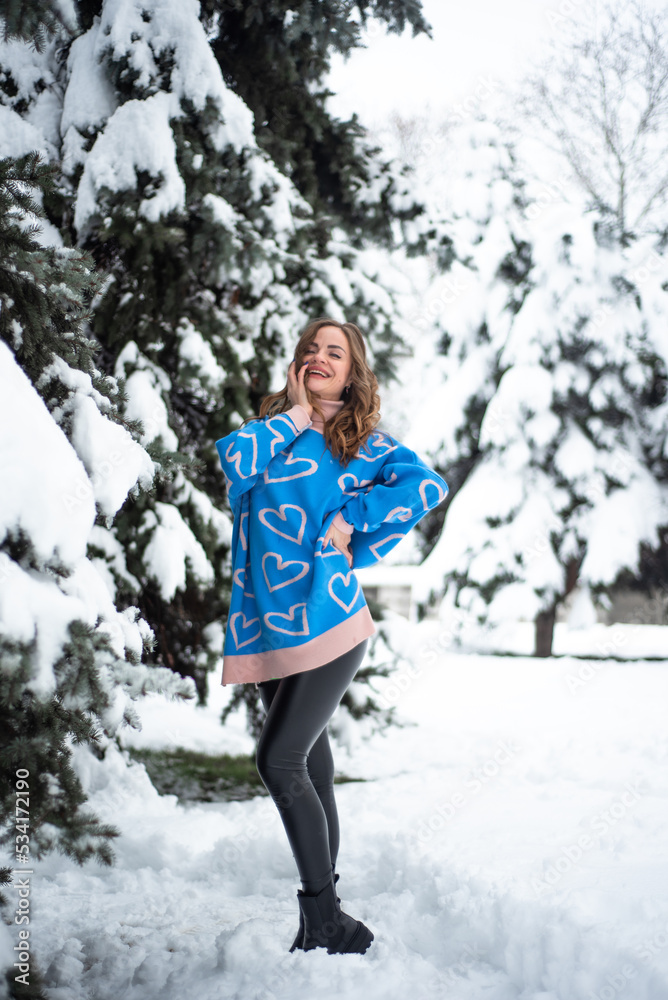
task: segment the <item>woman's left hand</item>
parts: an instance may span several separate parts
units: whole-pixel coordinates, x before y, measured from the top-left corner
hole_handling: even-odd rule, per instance
[[[350,534],[342,532],[332,524],[329,528],[325,536],[323,543],[323,548],[327,545],[329,541],[346,556],[349,566],[352,567],[353,558],[352,549],[350,545]]]

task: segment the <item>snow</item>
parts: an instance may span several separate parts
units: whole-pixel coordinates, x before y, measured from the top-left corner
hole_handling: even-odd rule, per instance
[[[579,588],[571,607],[567,620],[569,629],[585,629],[593,627],[597,624],[597,616],[595,607],[592,600],[589,587],[585,586]]]
[[[82,35],[75,38],[70,47],[68,58],[68,88],[63,101],[63,109],[61,121],[61,133],[65,136],[69,128],[74,127],[83,131],[91,126],[101,125],[114,111],[118,103],[99,56],[99,43],[100,29],[99,20],[95,19],[90,29]]]
[[[147,365],[146,369],[134,371],[127,379],[125,387],[128,398],[125,410],[127,417],[132,420],[141,420],[143,429],[141,443],[145,445],[159,438],[166,449],[178,450],[178,438],[169,425],[167,409],[154,373]]]
[[[59,140],[58,125],[60,114],[60,98],[54,85],[57,74],[57,59],[52,42],[41,52],[21,41],[0,41],[0,71],[8,84],[1,88],[1,102],[7,109],[12,108],[12,112],[2,111],[0,134],[0,155],[21,156],[36,148],[46,155],[46,159],[56,158]],[[20,123],[19,114],[24,121],[23,128]]]
[[[187,568],[203,583],[212,583],[214,578],[214,571],[203,548],[175,506],[157,501],[154,510],[147,511],[142,520],[141,531],[151,530],[151,536],[144,552],[144,561],[147,572],[158,583],[161,595],[166,602],[172,601],[177,589],[185,589]]]
[[[208,495],[197,488],[179,472],[175,475],[173,483],[174,494],[179,503],[184,502],[191,503],[204,524],[213,526],[219,540],[226,545],[231,545],[233,526],[233,522],[227,514],[215,507]]]
[[[0,425],[12,431],[0,437],[0,465],[7,488],[0,493],[0,541],[24,534],[33,547],[21,565],[4,552],[0,553],[0,638],[34,647],[27,659],[30,671],[26,682],[38,697],[48,697],[57,685],[53,667],[61,657],[71,622],[82,621],[109,637],[115,654],[139,662],[148,625],[137,618],[133,610],[119,613],[114,604],[115,590],[107,568],[102,576],[87,555],[88,540],[100,536],[94,525],[96,497],[103,505],[109,496],[120,504],[138,476],[128,476],[122,449],[128,450],[128,441],[148,462],[148,456],[119,425],[113,424],[98,411],[92,395],[85,395],[86,375],[72,379],[80,391],[71,397],[74,404],[90,403],[96,419],[86,416],[84,435],[73,434],[93,471],[90,479],[86,467],[4,342],[0,340]],[[108,471],[94,456],[106,456]]]
[[[75,596],[66,596],[55,581],[25,570],[7,556],[6,552],[0,552],[0,639],[33,647],[32,654],[32,673],[28,682],[36,696],[49,696],[53,691],[56,683],[53,667],[69,637],[68,629],[71,622],[82,617],[84,612],[84,603]],[[5,653],[8,671],[10,662],[9,654]],[[18,657],[15,668],[19,668]]]
[[[203,113],[209,101],[217,105],[221,117],[212,128],[211,140],[220,152],[230,145],[238,152],[247,147],[255,153],[249,168],[253,185],[258,188],[266,181],[279,193],[271,209],[287,230],[276,235],[280,241],[287,240],[292,227],[291,207],[296,198],[287,181],[257,149],[253,131],[253,116],[240,97],[227,87],[198,15],[200,5],[193,0],[177,3],[167,0],[139,3],[134,0],[107,0],[91,28],[74,42],[68,61],[68,78],[63,100],[61,127],[64,169],[72,176],[80,163],[84,169],[77,190],[74,223],[81,239],[98,219],[100,194],[136,190],[139,174],[148,173],[153,180],[138,208],[138,215],[151,223],[185,208],[185,185],[178,168],[172,122],[189,114],[191,108]],[[132,78],[137,97],[118,106],[105,69],[109,61]],[[85,138],[97,134],[89,153],[85,148]]]
[[[592,443],[575,424],[571,424],[564,435],[555,454],[554,463],[557,470],[562,473],[564,477],[572,481],[579,479],[591,482],[592,471],[596,465],[598,454]]]
[[[254,147],[252,114],[238,95],[225,86],[220,70],[199,18],[199,0],[152,0],[146,3],[135,0],[107,0],[101,13],[98,51],[120,62],[126,57],[137,78],[137,86],[149,87],[161,78],[162,56],[167,55],[172,68],[169,88],[175,99],[173,115],[179,114],[181,101],[188,100],[199,111],[203,111],[208,100],[214,100],[221,112],[225,124],[220,130],[220,148],[229,143],[239,152],[246,146]]]
[[[179,355],[184,362],[198,373],[195,381],[198,387],[201,381],[215,389],[220,389],[226,378],[226,372],[217,362],[210,344],[194,326],[190,320],[183,318],[180,323],[177,332],[179,336]]]
[[[169,376],[164,370],[143,355],[134,341],[128,341],[118,356],[115,368],[115,378],[125,380],[125,389],[127,396],[125,407],[125,413],[130,420],[140,420],[143,426],[142,444],[147,444],[161,437],[164,448],[175,450],[178,448],[178,438],[169,425],[168,413],[163,395],[168,395],[171,383]]]
[[[659,547],[661,539],[656,524],[664,522],[661,513],[664,509],[665,501],[651,475],[644,469],[638,468],[631,483],[599,500],[593,512],[584,517],[584,527],[588,539],[587,552],[580,571],[582,578],[596,582],[610,583],[614,581],[621,565],[633,568],[638,564],[642,541],[654,549]]]
[[[479,440],[480,446],[484,448],[489,444],[501,447],[511,445],[516,436],[518,424],[522,426],[529,413],[534,414],[538,413],[545,420],[545,412],[551,399],[552,381],[550,374],[544,369],[536,365],[518,363],[504,373],[498,386],[493,406],[486,411],[481,426]],[[560,424],[555,415],[548,415],[554,418],[552,425],[558,429]],[[491,420],[486,419],[489,412]]]
[[[13,110],[0,104],[0,156],[5,157],[9,156],[19,158],[34,150],[38,151],[48,157],[53,150],[41,131],[32,124],[21,117]]]
[[[16,87],[13,103],[19,103],[27,96],[32,99],[38,94],[44,82],[46,66],[45,52],[38,52],[35,46],[27,46],[19,39],[3,40],[1,46],[1,55],[3,72],[10,76]],[[14,88],[8,88],[10,93]]]
[[[202,205],[210,210],[213,219],[222,226],[233,231],[238,224],[243,221],[243,217],[236,210],[228,201],[218,195],[209,192],[202,198]]]
[[[342,837],[337,867],[343,909],[370,925],[376,937],[365,956],[288,952],[298,921],[296,869],[277,810],[267,795],[245,801],[180,804],[174,796],[158,797],[140,764],[127,765],[124,752],[109,746],[103,762],[75,747],[76,764],[94,812],[120,829],[114,868],[80,867],[54,854],[34,864],[30,943],[46,976],[48,1000],[80,1000],[93,993],[100,998],[207,997],[364,998],[451,996],[463,1000],[611,1000],[620,994],[638,1000],[662,1000],[668,990],[668,912],[665,707],[668,679],[663,663],[558,658],[507,657],[453,652],[447,632],[438,621],[411,625],[398,618],[391,629],[406,658],[398,673],[374,682],[383,704],[394,705],[407,726],[367,735],[339,709],[331,722],[337,771],[364,781],[336,785]],[[122,744],[248,753],[254,749],[237,713],[223,730],[216,721],[231,692],[213,684],[209,707],[173,703],[155,694],[142,704],[143,732],[122,730]],[[630,629],[625,652],[641,656],[649,644],[640,627]],[[595,652],[595,629],[575,629],[584,653]],[[0,927],[7,954],[16,930]]]
[[[100,23],[96,20],[88,32],[74,39],[71,45],[68,60],[68,86],[64,96],[60,128],[63,144],[63,170],[70,175],[79,163],[84,163],[86,156],[84,150],[85,136],[92,134],[112,115],[117,106],[115,96],[97,52]]]
[[[138,207],[139,216],[151,222],[185,209],[185,185],[177,166],[176,147],[171,122],[188,114],[188,106],[203,112],[209,100],[217,104],[221,117],[210,137],[219,151],[230,145],[239,152],[246,146],[256,151],[252,114],[238,95],[227,87],[198,16],[199,4],[192,0],[176,3],[171,0],[155,0],[151,3],[139,3],[134,0],[106,0],[101,13],[87,33],[76,40],[68,62],[69,77],[65,91],[61,123],[64,167],[71,175],[82,162],[84,167],[77,191],[74,221],[80,240],[98,217],[100,194],[136,190],[139,174],[148,173],[154,181]],[[117,65],[126,64],[136,90],[144,92],[141,99],[130,99],[118,107],[103,67],[109,59]],[[252,168],[273,172],[275,186],[288,184],[272,166]],[[84,137],[99,131],[88,154],[84,148]],[[171,66],[168,89],[162,89],[166,61]]]
[[[45,372],[55,371],[63,382],[80,390],[71,396],[65,408],[70,420],[70,434],[71,440],[89,475],[90,489],[101,512],[113,517],[124,503],[129,493],[138,483],[147,490],[152,484],[155,469],[150,457],[125,428],[100,412],[100,395],[91,385],[89,376],[71,369],[59,358]],[[80,499],[80,489],[76,496],[69,495],[67,503],[75,507]]]
[[[92,487],[85,468],[62,431],[55,422],[38,394],[4,342],[0,340],[0,382],[3,388],[0,398],[0,426],[12,429],[12,433],[0,436],[0,466],[3,470],[3,478],[12,488],[0,491],[0,532],[3,539],[9,531],[13,534],[23,531],[31,539],[37,555],[43,562],[57,557],[68,564],[85,555],[86,541],[95,517]],[[33,456],[33,461],[26,461],[26,456]]]
[[[152,485],[154,474],[154,465],[147,453],[131,436],[125,428],[102,415],[93,399],[79,394],[73,404],[72,442],[83,461],[89,474],[96,502],[102,513],[111,516],[115,515],[138,482],[146,490]]]
[[[136,189],[139,171],[146,171],[160,180],[139,204],[139,214],[154,223],[162,216],[183,210],[185,206],[185,185],[176,164],[176,146],[170,123],[173,106],[173,95],[158,93],[143,100],[130,100],[117,109],[107,122],[86,159],[77,195],[74,222],[80,238],[85,234],[90,220],[97,216],[99,195],[102,191],[117,192]]]
[[[107,586],[110,595],[115,598],[116,590],[114,574],[124,581],[125,586],[138,591],[140,586],[139,582],[128,572],[125,560],[125,552],[119,541],[111,531],[96,525],[91,531],[89,539],[89,552],[99,550],[101,554],[91,558],[91,562],[95,565],[101,577]]]
[[[272,225],[276,242],[282,249],[287,249],[295,223],[295,208],[307,215],[312,214],[312,210],[306,201],[299,194],[285,175],[281,173],[267,154],[254,156],[250,161],[248,181],[253,198],[262,204],[262,210]],[[267,192],[271,192],[271,201],[267,200]]]

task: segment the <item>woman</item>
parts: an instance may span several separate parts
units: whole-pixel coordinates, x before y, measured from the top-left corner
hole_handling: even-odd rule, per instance
[[[255,682],[267,713],[257,748],[257,770],[278,808],[302,882],[299,890],[300,926],[291,950],[327,947],[328,953],[364,953],[373,939],[370,929],[341,910],[336,894],[334,870],[339,846],[339,827],[333,787],[334,767],[326,726],[357,671],[375,627],[353,568],[376,563],[432,508],[444,500],[449,486],[414,453],[375,427],[380,419],[377,380],[368,366],[363,336],[356,325],[321,318],[308,325],[299,339],[283,390],[263,398],[259,418],[216,442],[234,515],[232,544],[233,584],[224,648],[222,684]]]

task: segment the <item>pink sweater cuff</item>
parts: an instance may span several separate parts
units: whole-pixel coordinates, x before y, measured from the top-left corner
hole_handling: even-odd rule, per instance
[[[310,426],[312,422],[310,417],[305,409],[299,404],[295,404],[289,410],[285,411],[295,424],[300,432]]]
[[[352,534],[354,528],[343,517],[340,511],[338,511],[332,523],[334,527],[347,534]]]

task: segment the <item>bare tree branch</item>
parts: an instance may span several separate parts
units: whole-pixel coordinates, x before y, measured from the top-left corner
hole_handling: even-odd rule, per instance
[[[548,56],[524,79],[518,103],[523,126],[533,125],[534,136],[566,162],[576,182],[589,198],[592,207],[613,219],[620,239],[644,232],[665,232],[668,228],[668,6],[659,12],[639,0],[614,0],[603,6],[596,20],[568,20],[559,38],[553,40]]]

